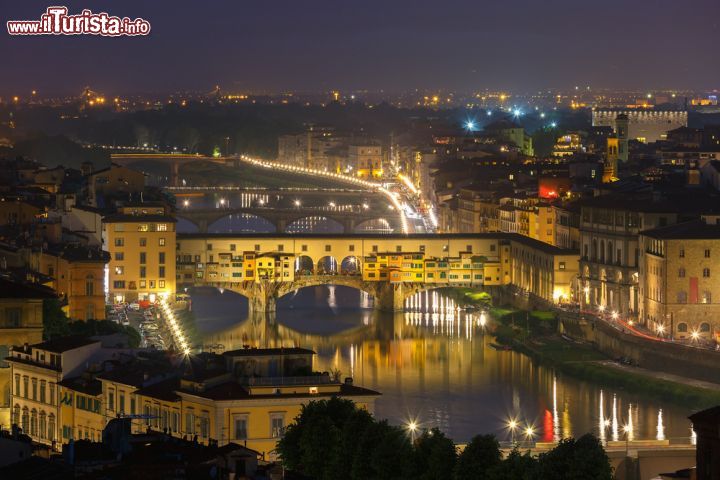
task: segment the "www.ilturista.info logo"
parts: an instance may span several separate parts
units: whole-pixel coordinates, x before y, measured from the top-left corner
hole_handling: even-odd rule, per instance
[[[63,6],[47,7],[46,13],[41,16],[40,20],[25,20],[7,21],[7,27],[9,35],[82,35],[119,36],[136,36],[149,35],[151,28],[150,23],[142,18],[131,19],[126,17],[122,18],[102,12],[96,14],[86,9],[77,15],[68,15],[68,8]]]

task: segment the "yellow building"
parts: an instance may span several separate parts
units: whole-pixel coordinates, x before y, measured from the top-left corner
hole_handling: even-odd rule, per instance
[[[43,300],[57,298],[52,290],[40,286],[21,284],[0,278],[0,426],[5,427],[11,425],[10,412],[12,389],[12,377],[10,364],[4,360],[10,354],[10,347],[38,343],[42,340],[43,327],[42,314]]]
[[[105,318],[105,296],[104,287],[105,267],[109,260],[108,253],[98,249],[75,244],[58,244],[42,250],[32,252],[29,264],[36,270],[53,279],[48,285],[54,289],[63,300],[65,312],[71,320],[101,320]]]
[[[352,145],[348,147],[348,163],[355,171],[357,176],[361,178],[381,178],[384,172],[383,167],[383,162],[382,147],[374,145]]]
[[[12,389],[11,402],[11,422],[21,428],[23,432],[31,437],[34,442],[53,446],[58,442],[65,443],[75,436],[71,425],[61,423],[61,407],[72,400],[66,395],[60,395],[60,383],[66,378],[81,375],[89,359],[101,349],[101,342],[77,337],[65,337],[29,346],[25,345],[13,348],[7,361],[11,366]]]
[[[31,203],[18,196],[10,195],[0,196],[0,225],[27,225],[34,222],[36,218],[44,217],[46,214],[46,208],[42,206]]]
[[[102,414],[102,385],[99,381],[88,374],[84,374],[78,377],[67,378],[59,383],[60,413],[60,430],[63,434],[63,443],[67,443],[70,438],[77,440],[84,439],[98,442],[102,440],[102,432],[108,419]]]
[[[537,240],[550,244],[554,244],[555,234],[555,220],[553,207],[544,203],[540,203],[528,212],[529,236]]]
[[[116,303],[143,300],[154,302],[161,295],[172,297],[175,293],[176,275],[176,236],[175,227],[176,219],[170,215],[166,206],[157,204],[139,204],[122,207],[116,214],[106,216],[103,220],[103,241],[110,255],[109,270],[109,286],[110,299]]]
[[[652,331],[678,339],[696,340],[701,338],[720,340],[720,284],[714,276],[720,275],[720,225],[715,223],[715,217],[658,228],[641,232],[640,237],[639,287],[638,292],[639,307],[638,320]]]
[[[145,174],[137,170],[132,169],[112,163],[110,167],[92,172],[87,175],[88,189],[88,200],[93,207],[98,205],[98,198],[109,196],[124,196],[126,199],[129,194],[138,194],[143,191],[145,184]]]
[[[97,376],[102,385],[103,413],[106,419],[129,414],[134,415],[133,428],[134,432],[145,432],[148,428],[169,433],[178,437],[196,438],[202,444],[216,439],[221,446],[234,441],[260,452],[268,459],[273,458],[277,441],[282,437],[285,428],[300,412],[302,406],[310,401],[338,396],[353,400],[361,407],[373,411],[377,392],[353,385],[349,378],[344,381],[325,375],[312,374],[314,351],[299,348],[275,348],[271,349],[244,349],[226,352],[222,356],[206,353],[191,357],[179,369],[169,370],[164,378],[161,372],[150,374],[134,367],[130,372],[121,367]]]

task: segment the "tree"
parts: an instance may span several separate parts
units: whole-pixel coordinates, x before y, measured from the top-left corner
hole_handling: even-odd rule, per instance
[[[477,435],[469,442],[458,458],[455,469],[455,480],[472,480],[486,477],[489,471],[498,466],[502,460],[502,455],[499,448],[499,444],[494,435]]]
[[[528,453],[522,454],[515,447],[508,456],[504,460],[489,471],[487,476],[487,480],[536,480],[540,477],[536,477],[537,465],[537,460]]]
[[[62,310],[59,299],[43,299],[43,339],[48,340],[57,337],[66,336],[70,334],[69,319]]]
[[[457,459],[456,448],[452,440],[447,437],[438,428],[434,428],[425,432],[415,441],[415,456],[419,474],[417,478],[425,480],[445,479],[452,475]]]
[[[586,434],[576,440],[571,438],[561,440],[554,449],[544,454],[540,455],[538,465],[538,478],[544,480],[612,480],[612,468],[608,458],[599,440],[591,434]]]

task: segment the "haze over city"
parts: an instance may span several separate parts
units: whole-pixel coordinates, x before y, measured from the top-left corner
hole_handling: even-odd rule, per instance
[[[720,4],[713,0],[691,0],[687,2],[660,0],[588,2],[519,0],[510,2],[452,0],[440,3],[428,1],[277,1],[150,2],[131,0],[121,2],[65,1],[71,13],[87,8],[120,16],[145,18],[153,25],[150,36],[134,38],[50,37],[0,37],[3,66],[0,91],[7,96],[30,86],[48,94],[74,93],[85,85],[113,94],[189,90],[208,91],[217,83],[229,91],[272,92],[290,91],[363,90],[407,91],[417,88],[469,92],[484,89],[529,92],[551,88],[564,89],[577,85],[616,89],[716,89],[720,66],[713,59],[720,28]],[[3,19],[37,19],[49,4],[32,0],[2,3],[0,15]]]

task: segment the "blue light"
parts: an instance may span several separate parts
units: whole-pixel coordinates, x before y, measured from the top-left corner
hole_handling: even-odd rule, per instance
[[[557,123],[555,122],[551,122],[550,126],[552,127],[550,128],[555,128],[557,127]]]
[[[540,113],[540,118],[545,118],[545,113]]]
[[[516,117],[518,117],[522,114],[521,110],[517,109],[514,109],[513,111],[513,115]]]
[[[491,116],[492,115],[492,111],[490,110],[487,111],[487,116]]]
[[[476,126],[474,121],[470,120],[468,120],[465,124],[465,129],[469,131],[474,131]]]

